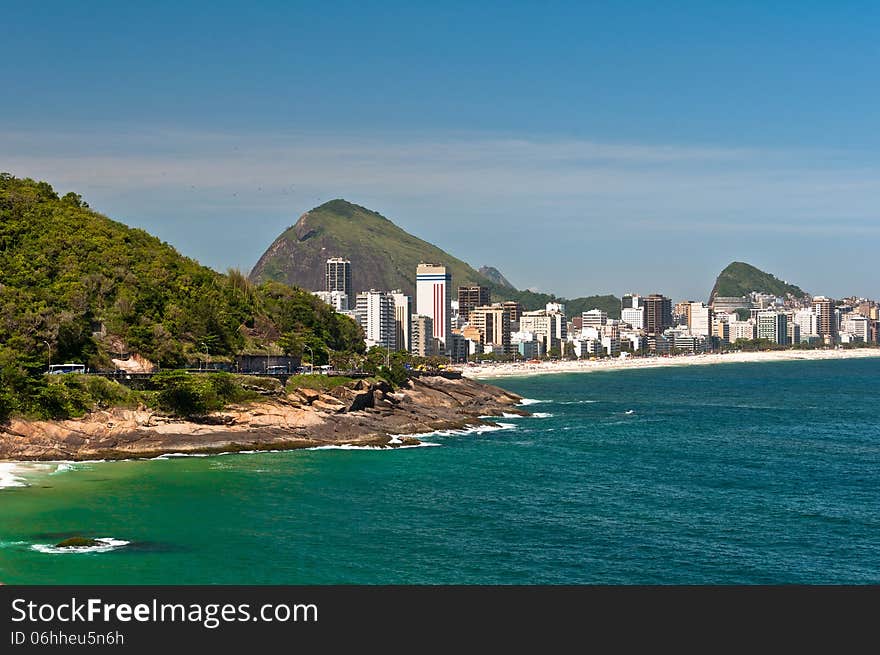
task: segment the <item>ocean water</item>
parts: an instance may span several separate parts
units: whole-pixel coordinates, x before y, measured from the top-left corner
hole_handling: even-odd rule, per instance
[[[509,378],[498,383],[532,400],[533,418],[499,418],[500,429],[432,435],[428,441],[439,446],[388,450],[335,449],[120,462],[36,466],[23,473],[0,472],[0,581],[7,583],[137,584],[518,583],[531,584],[880,583],[880,358],[853,360],[735,364]],[[98,548],[62,553],[51,546],[65,537],[81,535],[104,539]]]

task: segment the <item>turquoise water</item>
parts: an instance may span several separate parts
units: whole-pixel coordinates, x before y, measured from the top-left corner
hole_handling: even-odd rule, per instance
[[[880,359],[737,364],[509,378],[499,383],[523,396],[542,401],[528,407],[543,417],[500,419],[505,428],[477,434],[433,436],[434,447],[379,451],[325,450],[77,465],[51,474],[55,465],[26,474],[31,486],[0,489],[0,581],[8,583],[290,583],[879,583],[880,579],[880,405],[877,393]],[[61,554],[36,550],[73,534],[110,538],[131,543],[101,552]]]

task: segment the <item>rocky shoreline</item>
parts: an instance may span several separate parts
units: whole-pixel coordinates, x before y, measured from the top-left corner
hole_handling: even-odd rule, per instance
[[[246,451],[299,449],[330,445],[349,445],[391,447],[420,444],[416,434],[492,423],[479,417],[500,416],[504,413],[530,414],[517,406],[521,397],[494,386],[468,379],[448,379],[437,375],[410,379],[405,386],[395,391],[384,381],[360,380],[325,391],[302,389],[269,397],[261,401],[233,407],[201,417],[185,419],[165,416],[147,408],[129,409],[118,408],[93,412],[83,418],[60,421],[30,421],[14,419],[0,429],[0,460],[14,461],[105,460],[151,458],[170,453],[203,454]]]

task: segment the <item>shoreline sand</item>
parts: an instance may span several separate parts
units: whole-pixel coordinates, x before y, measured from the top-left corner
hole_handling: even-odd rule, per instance
[[[863,348],[859,349],[797,350],[719,353],[658,357],[630,357],[619,359],[557,361],[536,363],[520,362],[458,367],[463,376],[473,379],[490,379],[508,377],[526,377],[535,375],[569,373],[585,373],[601,371],[731,363],[762,363],[766,362],[844,359],[871,357],[880,357],[880,348]]]

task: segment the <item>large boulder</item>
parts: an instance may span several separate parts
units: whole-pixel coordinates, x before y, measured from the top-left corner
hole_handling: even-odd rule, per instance
[[[329,396],[322,396],[320,400],[316,400],[312,402],[311,407],[320,411],[323,411],[331,413],[344,413],[346,410],[346,405],[340,402],[336,399]]]
[[[307,404],[311,404],[320,398],[322,394],[316,390],[305,388],[299,388],[294,392]]]
[[[374,397],[373,392],[369,389],[361,389],[353,388],[345,385],[337,387],[331,391],[331,395],[346,405],[346,411],[358,411],[373,407],[374,401]]]

